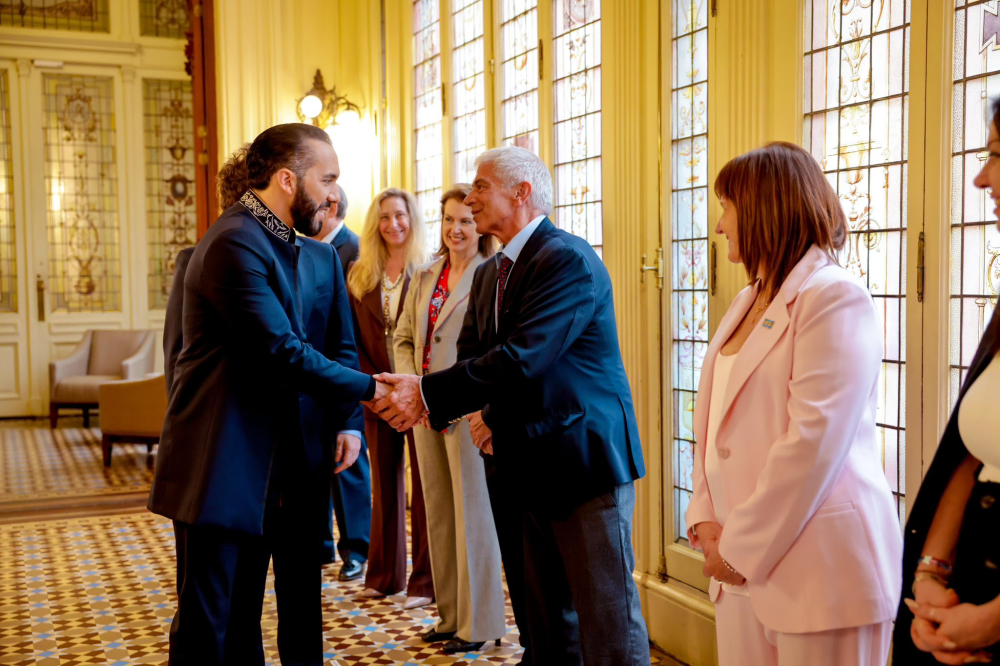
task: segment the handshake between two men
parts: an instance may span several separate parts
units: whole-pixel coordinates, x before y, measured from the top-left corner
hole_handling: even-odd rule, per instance
[[[420,376],[384,373],[373,376],[377,383],[376,393],[372,400],[362,403],[400,433],[418,425],[432,429],[428,416],[429,411],[424,401],[420,387]],[[484,453],[493,455],[492,430],[483,422],[480,411],[467,416],[474,444]]]

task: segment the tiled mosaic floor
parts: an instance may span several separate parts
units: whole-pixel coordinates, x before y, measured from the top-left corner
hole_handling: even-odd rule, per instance
[[[119,666],[166,663],[168,629],[175,606],[173,532],[168,520],[148,513],[0,525],[0,664],[26,666]],[[327,666],[374,664],[403,666],[479,664],[516,664],[521,655],[512,616],[508,605],[508,626],[512,628],[500,648],[449,657],[419,640],[418,635],[436,622],[435,609],[402,610],[402,596],[378,600],[357,600],[364,583],[338,583],[335,578],[336,566],[327,566],[324,578],[324,621]],[[269,576],[262,623],[267,664],[277,666],[276,630],[277,624],[272,580]],[[669,658],[655,657],[653,663],[674,664]]]
[[[148,465],[145,445],[117,444],[113,447],[113,459],[110,467],[103,467],[100,430],[96,428],[62,427],[50,431],[47,420],[6,422],[0,426],[0,503],[47,499],[61,497],[116,494],[148,491],[153,473]]]
[[[170,522],[152,514],[129,515],[49,521],[0,526],[0,664],[75,666],[85,664],[116,665],[165,663],[167,656],[167,631],[175,607],[173,533]],[[327,664],[515,664],[519,658],[516,629],[504,639],[503,646],[483,652],[449,657],[419,640],[418,635],[436,622],[434,610],[403,611],[401,596],[376,601],[355,599],[364,582],[343,584],[335,581],[336,566],[327,566],[324,581],[324,616]],[[277,624],[272,582],[269,578],[262,623],[268,664],[277,664],[276,632]]]

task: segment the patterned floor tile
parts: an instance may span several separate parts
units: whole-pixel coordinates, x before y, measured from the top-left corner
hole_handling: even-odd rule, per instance
[[[158,516],[142,513],[17,524],[0,525],[0,636],[0,664],[58,664],[62,666],[164,663],[166,658],[169,625],[175,606],[173,532],[170,522]],[[323,580],[325,655],[328,665],[368,664],[411,665],[515,664],[521,659],[512,615],[508,605],[508,632],[500,647],[492,646],[480,653],[446,656],[435,646],[422,643],[418,635],[436,623],[435,608],[403,610],[403,595],[374,600],[358,598],[364,582],[342,583],[336,580],[337,565],[325,567]],[[267,663],[277,665],[277,624],[272,575],[269,571],[262,623]]]
[[[0,429],[0,504],[62,497],[108,495],[149,491],[152,475],[145,445],[117,444],[113,447],[112,465],[104,468],[101,449],[101,434],[98,428],[60,427],[54,430],[49,429],[47,421],[33,421],[7,422]]]

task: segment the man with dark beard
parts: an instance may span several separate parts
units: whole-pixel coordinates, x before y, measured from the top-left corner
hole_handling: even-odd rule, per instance
[[[209,230],[193,252],[183,283],[183,348],[176,361],[149,504],[149,510],[173,519],[177,544],[178,606],[170,631],[171,665],[262,665],[264,661],[260,622],[268,563],[273,556],[279,617],[278,646],[282,664],[323,664],[317,473],[323,457],[319,438],[312,435],[310,417],[319,402],[330,418],[344,422],[356,412],[359,400],[384,395],[388,389],[358,371],[346,291],[333,248],[297,237],[317,234],[327,208],[336,203],[339,162],[325,132],[308,124],[287,124],[265,130],[251,145],[246,159],[249,188]],[[323,351],[307,343],[303,312],[329,311]],[[330,281],[308,285],[298,277],[315,272],[318,251],[333,269]]]

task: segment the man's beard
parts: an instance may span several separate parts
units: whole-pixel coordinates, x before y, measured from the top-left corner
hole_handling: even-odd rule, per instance
[[[322,209],[331,207],[328,201],[318,205],[308,197],[300,179],[296,186],[296,191],[290,209],[294,228],[297,233],[310,237],[317,235],[321,231],[323,224],[323,218],[317,219],[317,213]]]

